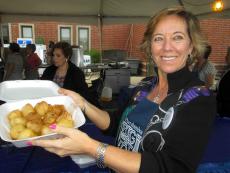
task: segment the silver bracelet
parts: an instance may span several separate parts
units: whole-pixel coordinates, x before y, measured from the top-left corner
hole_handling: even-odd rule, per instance
[[[99,168],[105,168],[106,167],[104,163],[104,158],[106,149],[108,146],[108,144],[102,143],[101,142],[96,151],[97,152],[96,155],[96,163]]]

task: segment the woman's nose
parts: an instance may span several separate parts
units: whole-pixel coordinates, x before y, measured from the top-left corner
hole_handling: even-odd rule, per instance
[[[168,38],[164,40],[163,47],[164,50],[168,51],[172,49],[172,43],[170,39]]]

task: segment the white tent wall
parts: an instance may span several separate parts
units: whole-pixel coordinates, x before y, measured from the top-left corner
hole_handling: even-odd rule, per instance
[[[168,7],[182,5],[188,10],[200,17],[217,17],[230,18],[230,0],[223,0],[225,7],[224,12],[220,13],[213,13],[211,10],[211,3],[215,0],[160,0],[162,1],[154,0],[64,0],[19,0],[0,0],[0,14],[3,22],[12,22],[16,21],[25,22],[26,20],[41,21],[53,21],[76,22],[84,24],[98,25],[98,21],[97,18],[101,18],[103,24],[139,23],[142,22],[146,22],[150,16],[161,9]]]
[[[100,44],[100,50],[102,50],[103,33],[101,33],[103,25],[116,24],[135,24],[146,23],[151,16],[161,9],[174,6],[182,5],[188,10],[195,14],[201,19],[212,18],[224,18],[230,19],[230,0],[223,0],[224,6],[224,11],[217,13],[212,12],[211,5],[215,0],[144,0],[39,0],[0,0],[0,23],[21,23],[30,21],[34,22],[45,21],[52,21],[68,23],[76,23],[86,25],[94,25],[98,27],[99,32],[98,36]]]

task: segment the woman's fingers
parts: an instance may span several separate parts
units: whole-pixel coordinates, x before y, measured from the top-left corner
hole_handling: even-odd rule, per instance
[[[58,93],[65,95],[68,95],[69,92],[70,91],[63,88],[60,88],[58,91]]]
[[[78,93],[74,92],[73,91],[62,88],[61,87],[58,91],[59,94],[60,92],[60,94],[72,97],[72,99],[76,101],[80,99],[81,97]]]
[[[67,150],[63,150],[55,148],[43,148],[47,151],[53,153],[60,156],[61,157],[70,156],[68,155],[72,154],[72,152]]]
[[[57,140],[37,140],[31,141],[31,144],[34,146],[39,146],[45,148],[58,148],[60,145],[60,140],[59,139]]]
[[[68,128],[56,125],[57,124],[52,124],[51,126],[50,124],[50,128],[53,129],[51,130],[59,134],[60,134],[70,137],[74,132],[75,134],[76,129],[72,128]]]

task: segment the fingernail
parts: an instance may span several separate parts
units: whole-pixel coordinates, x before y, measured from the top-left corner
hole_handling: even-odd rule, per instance
[[[32,146],[32,142],[30,141],[29,141],[25,143],[29,146]]]
[[[48,127],[51,129],[56,129],[56,124],[52,124]]]

